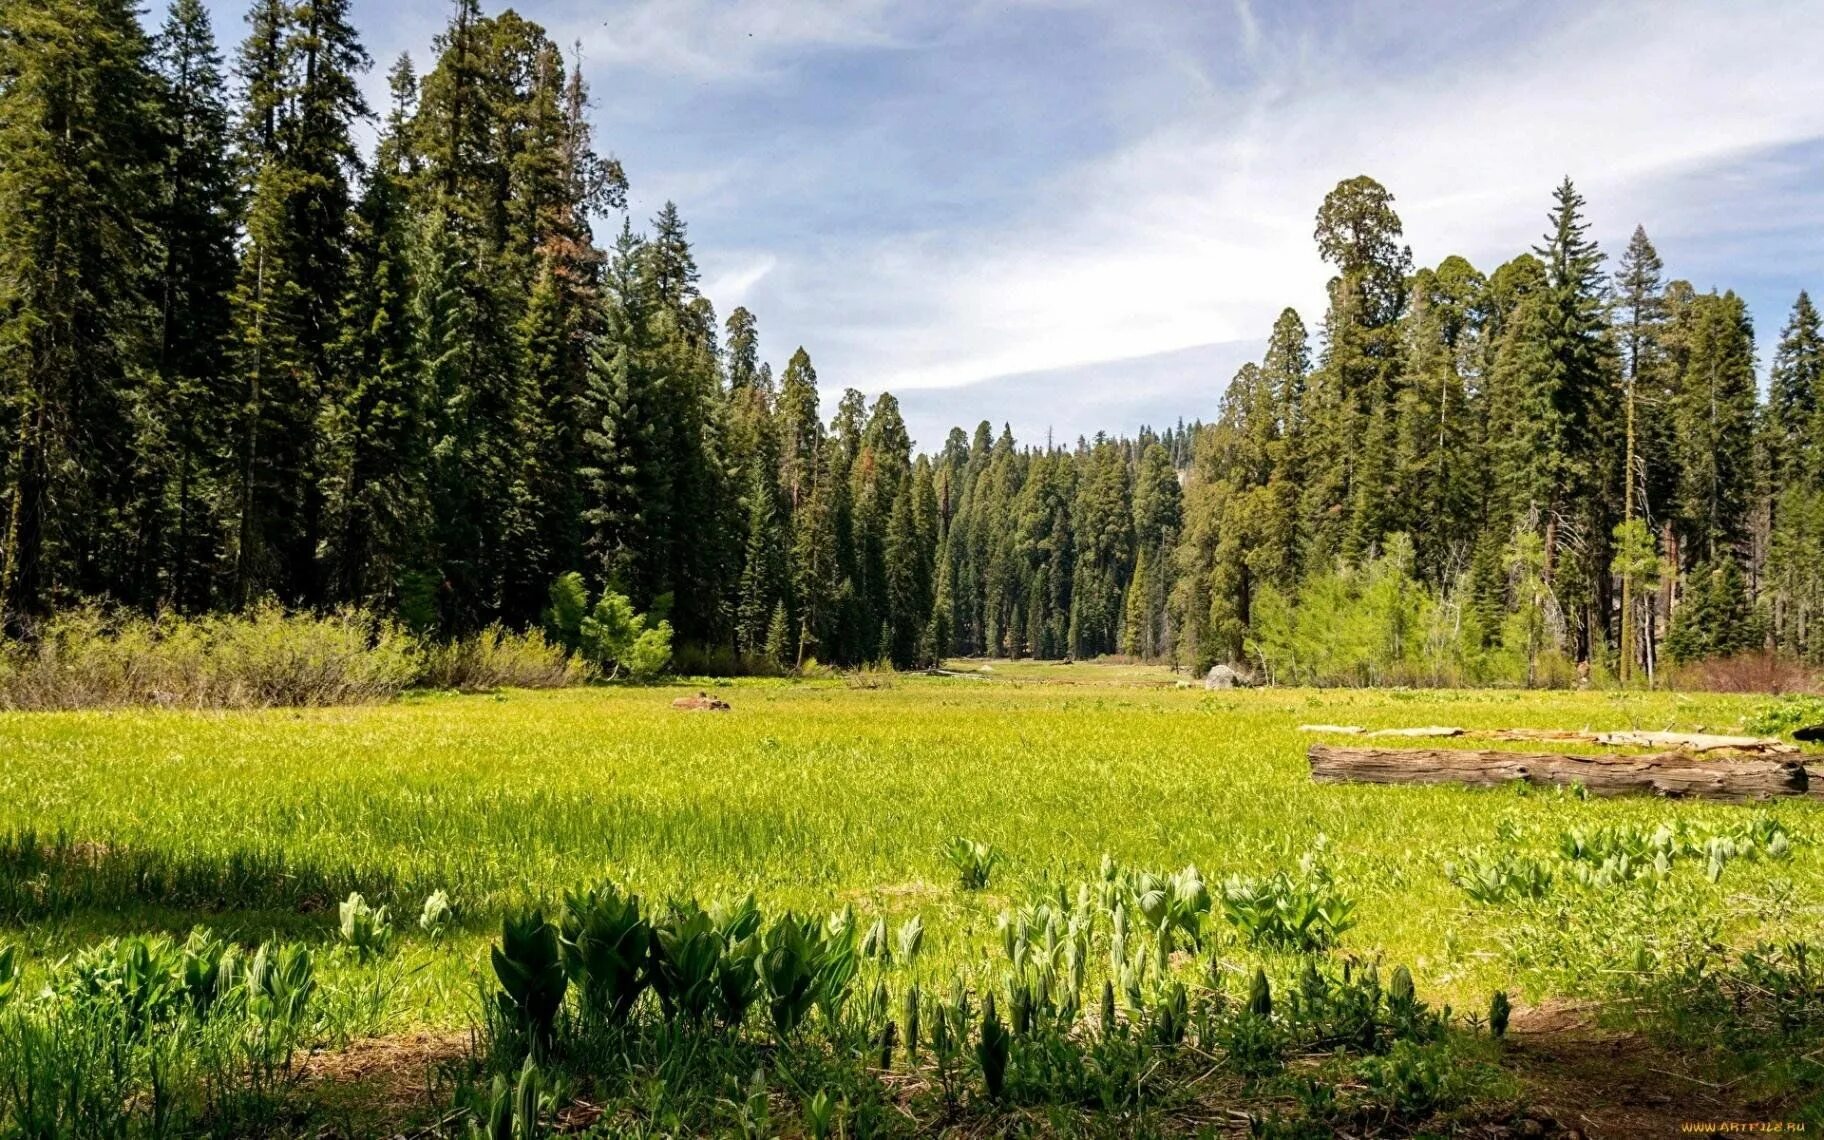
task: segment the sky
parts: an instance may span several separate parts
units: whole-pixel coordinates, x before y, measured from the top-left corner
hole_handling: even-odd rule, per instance
[[[762,352],[778,372],[799,344],[811,354],[828,408],[845,387],[896,393],[918,445],[935,449],[951,426],[987,419],[1031,443],[1214,417],[1223,388],[1289,304],[1317,329],[1327,274],[1311,240],[1316,207],[1337,180],[1367,173],[1391,190],[1418,265],[1458,253],[1486,272],[1540,240],[1553,187],[1568,173],[1586,198],[1593,235],[1614,259],[1637,223],[1648,228],[1671,276],[1746,296],[1764,364],[1800,288],[1824,289],[1824,1],[1320,3],[1291,0],[945,0],[826,2],[815,0],[525,0],[518,8],[564,45],[579,44],[599,147],[625,164],[636,226],[672,199],[689,224],[705,291],[722,315],[743,304],[758,315]],[[405,50],[424,68],[449,0],[353,0],[353,15],[375,59],[369,99],[382,107],[386,63]],[[225,48],[244,33],[241,0],[210,0]]]

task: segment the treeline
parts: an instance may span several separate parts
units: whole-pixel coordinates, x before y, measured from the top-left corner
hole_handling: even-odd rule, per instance
[[[1190,477],[1174,595],[1195,660],[1248,654],[1274,672],[1304,679],[1542,679],[1542,670],[1603,670],[1626,679],[1661,665],[1768,649],[1811,663],[1824,659],[1824,411],[1824,348],[1813,303],[1801,292],[1772,355],[1770,398],[1759,399],[1753,326],[1742,298],[1664,278],[1663,263],[1641,227],[1611,269],[1587,232],[1581,198],[1568,178],[1555,191],[1540,244],[1485,275],[1457,256],[1415,272],[1389,192],[1365,176],[1338,184],[1317,213],[1316,244],[1335,270],[1315,362],[1299,315],[1287,309],[1275,325],[1263,361],[1242,368],[1225,396],[1219,422],[1200,438]]]
[[[1249,660],[1285,678],[1377,680],[1448,661],[1455,677],[1526,676],[1576,661],[1621,671],[1769,645],[1811,661],[1824,657],[1824,469],[1819,318],[1802,295],[1773,359],[1771,399],[1758,400],[1753,333],[1741,299],[1669,281],[1643,231],[1609,272],[1567,179],[1539,247],[1484,276],[1458,257],[1415,272],[1388,192],[1366,177],[1341,183],[1319,210],[1316,242],[1336,273],[1316,338],[1290,309],[1222,397],[1218,422],[1033,449],[985,423],[916,455],[894,398],[846,390],[826,423],[812,358],[800,347],[775,377],[746,308],[720,319],[702,293],[685,223],[670,203],[640,233],[625,219],[604,244],[591,225],[625,210],[626,175],[594,146],[579,69],[536,23],[460,0],[422,76],[407,57],[391,66],[389,106],[370,111],[357,81],[369,63],[342,0],[254,0],[245,40],[226,64],[199,0],[176,0],[155,35],[120,0],[0,0],[0,601],[9,630],[94,598],[148,612],[358,606],[443,636],[538,621],[565,574],[671,624],[686,667],[934,659],[953,653],[1058,656],[1121,652],[1194,666]],[[353,141],[364,120],[378,124],[371,155]]]

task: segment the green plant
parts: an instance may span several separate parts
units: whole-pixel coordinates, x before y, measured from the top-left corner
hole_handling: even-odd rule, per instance
[[[1824,724],[1824,697],[1805,695],[1787,695],[1779,699],[1759,704],[1744,722],[1747,732],[1760,735],[1787,735],[1799,729]]]
[[[983,1000],[983,1014],[980,1035],[976,1048],[976,1057],[989,1097],[1000,1100],[1004,1092],[1012,1040],[998,1017],[993,993],[988,993]]]
[[[1488,1014],[1488,1023],[1490,1034],[1494,1039],[1501,1039],[1505,1037],[1508,1027],[1512,1010],[1510,999],[1504,990],[1495,990],[1491,997]]]
[[[1233,877],[1224,883],[1220,896],[1224,917],[1253,945],[1298,952],[1316,952],[1332,946],[1353,924],[1353,901],[1336,889],[1326,873],[1307,871],[1295,878],[1281,871],[1262,878]]]
[[[12,945],[0,945],[0,1008],[4,1008],[18,990],[23,974],[23,966],[17,947]]]
[[[391,940],[392,930],[387,907],[371,907],[362,895],[356,891],[339,905],[339,934],[342,942],[354,950],[358,957],[364,959],[384,955]]]
[[[560,959],[558,930],[537,909],[503,918],[500,942],[491,948],[491,961],[500,989],[495,1001],[502,1014],[523,1031],[533,1043],[535,1051],[550,1044],[557,1015],[562,1005],[568,981],[564,961]]]
[[[818,998],[817,943],[807,932],[805,923],[788,912],[775,921],[765,932],[756,966],[775,1032],[783,1039],[791,1037],[802,1023]]]
[[[806,1123],[813,1140],[826,1140],[831,1135],[833,1127],[838,1125],[839,1115],[837,1102],[830,1097],[826,1090],[819,1089],[817,1093],[805,1103]]]
[[[469,1140],[537,1140],[551,1133],[541,1125],[541,1116],[553,1114],[564,1103],[565,1091],[561,1083],[549,1081],[530,1056],[526,1056],[515,1081],[510,1086],[504,1074],[495,1076],[487,1104],[488,1110],[485,1122],[471,1120],[468,1131]]]
[[[1495,904],[1514,899],[1540,899],[1548,893],[1553,881],[1553,872],[1542,861],[1505,852],[1490,856],[1478,854],[1472,855],[1460,863],[1445,863],[1446,878],[1478,903]]]
[[[454,922],[456,918],[456,909],[448,894],[443,889],[437,889],[427,896],[422,907],[418,925],[433,941],[439,940]]]
[[[720,967],[727,943],[708,913],[694,903],[673,904],[664,918],[653,924],[651,935],[651,977],[665,1016],[702,1023],[721,1000],[725,1016],[728,1011],[727,995],[721,984],[725,977]]]
[[[1002,860],[1002,854],[990,844],[974,841],[961,837],[954,837],[944,850],[945,856],[958,873],[959,882],[963,890],[981,890],[987,886],[993,870]]]
[[[590,1015],[617,1023],[625,1021],[638,997],[653,980],[648,961],[651,954],[651,928],[642,916],[638,895],[622,893],[610,883],[596,888],[566,892],[556,942],[562,972],[576,985],[583,1010]]]

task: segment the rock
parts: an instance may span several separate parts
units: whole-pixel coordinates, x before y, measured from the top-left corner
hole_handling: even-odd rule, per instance
[[[1204,687],[1208,690],[1230,689],[1247,686],[1248,682],[1247,678],[1229,665],[1218,664],[1211,667],[1204,680]]]
[[[708,695],[700,691],[697,695],[675,699],[672,703],[672,708],[687,711],[731,711],[731,705],[725,701]]]

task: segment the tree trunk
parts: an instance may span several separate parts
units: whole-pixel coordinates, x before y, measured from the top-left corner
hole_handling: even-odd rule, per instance
[[[1614,795],[1635,793],[1744,802],[1808,793],[1810,782],[1804,765],[1796,759],[1705,760],[1686,752],[1666,752],[1643,755],[1581,756],[1487,750],[1379,749],[1318,745],[1307,750],[1315,783],[1446,784],[1491,787],[1522,780],[1536,785],[1580,785],[1593,794]]]

